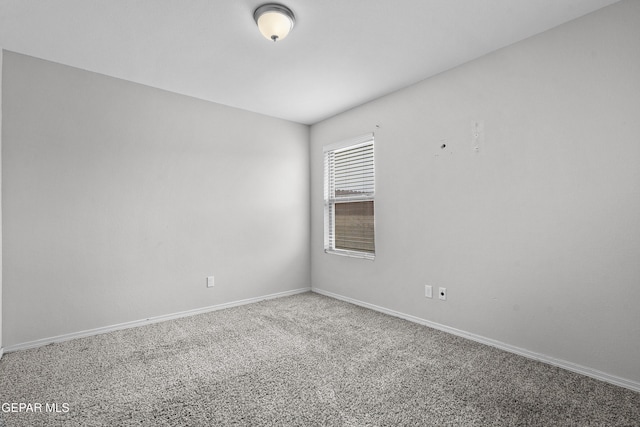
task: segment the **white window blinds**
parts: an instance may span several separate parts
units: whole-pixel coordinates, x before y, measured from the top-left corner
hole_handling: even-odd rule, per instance
[[[325,251],[330,252],[367,258],[373,258],[375,251],[375,224],[374,207],[375,185],[374,141],[373,134],[368,134],[357,138],[329,146],[324,148],[325,202]]]

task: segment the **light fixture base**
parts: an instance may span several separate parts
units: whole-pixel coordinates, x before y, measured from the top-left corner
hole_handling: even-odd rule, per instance
[[[254,19],[264,37],[275,42],[279,41],[285,38],[293,28],[295,24],[295,17],[292,11],[284,5],[273,3],[260,5],[254,12]]]

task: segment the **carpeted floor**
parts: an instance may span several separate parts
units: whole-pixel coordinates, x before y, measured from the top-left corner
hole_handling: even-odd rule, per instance
[[[435,330],[317,294],[307,293],[171,321],[6,354],[0,361],[0,426],[159,426],[262,425],[295,426],[488,426],[534,425],[541,426],[640,426],[640,394]],[[7,403],[31,403],[34,412],[5,412]],[[43,404],[40,412],[36,410],[35,403]]]

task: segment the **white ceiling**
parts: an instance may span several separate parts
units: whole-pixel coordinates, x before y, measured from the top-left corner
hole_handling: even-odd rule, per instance
[[[252,19],[253,9],[267,1],[259,0],[0,0],[0,47],[9,50],[223,104],[307,124],[311,124],[388,93],[618,1],[615,0],[280,0],[294,11],[298,22],[287,39],[275,44],[263,38]]]

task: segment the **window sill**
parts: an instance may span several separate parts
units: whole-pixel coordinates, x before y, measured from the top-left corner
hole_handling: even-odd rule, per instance
[[[375,258],[375,254],[364,252],[352,251],[336,249],[325,249],[325,253],[330,254],[349,257],[356,258],[371,260],[373,261]]]

